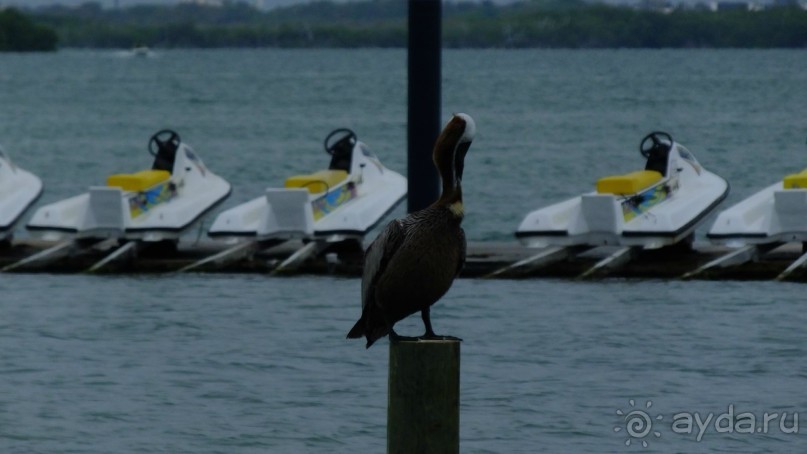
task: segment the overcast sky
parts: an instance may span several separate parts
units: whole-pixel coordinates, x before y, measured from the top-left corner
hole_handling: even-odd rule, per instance
[[[5,6],[15,5],[13,6],[36,7],[45,6],[54,4],[75,6],[90,1],[94,1],[105,7],[112,7],[117,3],[119,6],[124,7],[139,4],[152,4],[169,5],[179,3],[181,0],[0,0],[0,5]],[[300,3],[307,0],[244,0],[248,2],[262,1],[265,8]],[[607,3],[614,3],[635,4],[642,0],[601,0]],[[686,3],[693,3],[702,2],[706,0],[678,0],[675,2]],[[517,0],[491,0],[495,3],[511,3]],[[768,0],[762,0],[761,3],[768,3]],[[477,0],[459,0],[462,1],[479,1]],[[337,1],[351,1],[349,0],[334,0]]]
[[[124,7],[139,4],[152,4],[169,5],[179,3],[181,0],[0,0],[0,5],[10,5],[30,7],[37,7],[57,4],[62,5],[76,6],[89,1],[94,1],[100,4],[104,7],[113,7],[117,3],[119,6]],[[302,2],[306,0],[262,0],[264,7],[269,8],[276,6],[289,5]],[[610,2],[632,3],[640,0],[606,0]],[[495,3],[511,3],[517,0],[491,0]],[[257,0],[244,0],[247,2],[254,2]],[[334,0],[337,1],[351,1],[349,0]],[[473,0],[460,0],[463,1],[475,1]]]

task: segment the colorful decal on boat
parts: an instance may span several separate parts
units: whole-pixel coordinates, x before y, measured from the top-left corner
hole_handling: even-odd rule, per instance
[[[678,179],[657,185],[643,192],[625,199],[621,203],[624,222],[628,222],[645,213],[654,206],[670,198],[673,193],[678,189]]]
[[[312,201],[313,215],[315,221],[320,219],[326,215],[332,212],[345,203],[357,197],[357,187],[353,182],[349,182],[336,189],[327,193],[316,200]]]
[[[160,204],[168,201],[174,198],[177,194],[177,189],[175,184],[170,181],[166,181],[155,186],[145,191],[138,192],[129,197],[129,204],[130,216],[133,219],[147,212],[154,207]]]

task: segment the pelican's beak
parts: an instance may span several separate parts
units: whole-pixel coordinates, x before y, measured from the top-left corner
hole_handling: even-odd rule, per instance
[[[455,152],[454,158],[455,160],[454,164],[456,173],[457,181],[460,182],[462,181],[464,168],[464,160],[467,153],[471,145],[472,141],[468,141],[459,143]]]
[[[461,113],[457,113],[454,117],[462,120],[464,124],[464,128],[463,133],[459,139],[455,149],[454,158],[454,165],[457,182],[461,182],[463,176],[464,166],[464,159],[471,145],[475,135],[476,129],[475,123],[472,117],[467,114]]]

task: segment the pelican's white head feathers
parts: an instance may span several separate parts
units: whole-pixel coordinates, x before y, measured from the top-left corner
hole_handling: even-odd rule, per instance
[[[456,113],[455,116],[461,118],[465,123],[465,129],[463,134],[460,138],[459,142],[469,142],[473,141],[475,135],[476,129],[475,123],[473,119],[470,115],[463,113]]]

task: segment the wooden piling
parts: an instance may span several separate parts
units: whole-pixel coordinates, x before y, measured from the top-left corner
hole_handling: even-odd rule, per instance
[[[460,372],[460,342],[456,340],[446,340],[422,341],[390,341],[388,402],[387,454],[459,453],[459,394]]]

